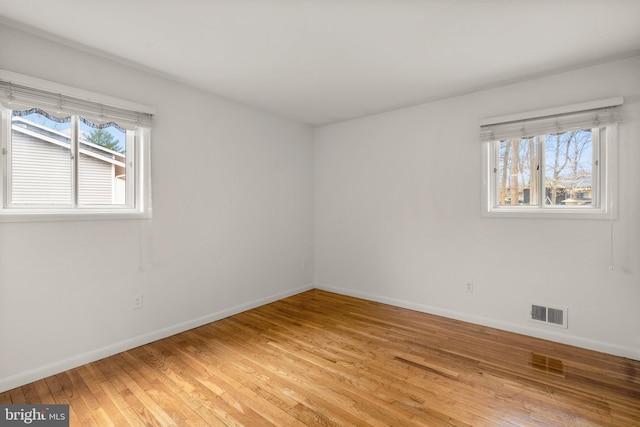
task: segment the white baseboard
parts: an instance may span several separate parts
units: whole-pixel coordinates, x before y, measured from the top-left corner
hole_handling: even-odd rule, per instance
[[[309,284],[256,300],[165,328],[119,342],[66,359],[57,361],[38,368],[0,379],[0,392],[2,392],[66,371],[119,353],[137,347],[225,318],[299,293],[307,291],[314,288],[313,284]]]
[[[275,301],[315,288],[344,295],[360,298],[454,319],[561,343],[633,359],[640,360],[640,350],[619,346],[613,344],[541,330],[535,328],[445,309],[348,289],[321,284],[309,284],[256,300],[152,332],[81,354],[21,373],[0,379],[0,393],[31,382],[111,356],[115,354],[171,336]]]
[[[619,356],[636,360],[640,360],[640,349],[636,349],[599,341],[539,329],[532,327],[464,313],[387,297],[323,284],[316,283],[315,288],[326,291],[382,303],[413,310],[494,328],[560,343]]]

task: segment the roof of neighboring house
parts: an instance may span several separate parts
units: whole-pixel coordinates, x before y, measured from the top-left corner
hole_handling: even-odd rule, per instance
[[[21,117],[12,117],[12,130],[33,137],[37,138],[43,141],[69,149],[70,149],[70,136],[64,133],[41,125],[25,119]],[[82,139],[81,138],[80,143],[80,153],[117,166],[125,167],[126,155]]]

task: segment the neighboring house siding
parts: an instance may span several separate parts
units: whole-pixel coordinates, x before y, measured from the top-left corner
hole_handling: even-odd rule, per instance
[[[17,132],[13,132],[12,141],[11,188],[11,201],[15,204],[69,204],[71,199],[71,165],[69,149]]]
[[[86,155],[80,154],[79,164],[78,201],[79,204],[112,204],[114,195],[114,169],[113,165]]]
[[[11,203],[16,204],[71,204],[71,165],[69,149],[14,130],[12,137],[11,192]],[[80,204],[111,204],[114,196],[114,168],[112,164],[100,160],[80,153],[79,168],[78,196]]]

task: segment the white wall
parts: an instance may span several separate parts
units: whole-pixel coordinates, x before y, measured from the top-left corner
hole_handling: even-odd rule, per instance
[[[608,352],[640,360],[640,167],[640,58],[633,58],[480,92],[316,129],[315,156],[316,198],[316,279],[318,287]],[[479,141],[479,120],[488,117],[600,99],[624,95],[623,122],[619,127],[619,218],[614,224],[616,271],[609,272],[610,222],[600,220],[502,219],[481,217],[481,145]],[[568,307],[569,328],[565,330],[529,322],[528,313],[531,302]],[[466,281],[474,281],[474,293],[465,293]]]
[[[74,366],[312,287],[313,277],[313,164],[312,129],[202,92],[121,64],[0,25],[0,68],[156,107],[152,133],[153,218],[149,221],[142,220],[16,223],[0,223],[0,392]],[[144,293],[144,308],[135,312],[131,308],[133,295]]]

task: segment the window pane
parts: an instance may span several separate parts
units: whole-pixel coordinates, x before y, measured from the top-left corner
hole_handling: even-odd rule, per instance
[[[42,204],[71,205],[71,188],[70,117],[57,118],[42,110],[36,109],[23,111],[12,111],[12,122],[10,168],[10,183],[9,202],[13,204]]]
[[[527,139],[509,139],[498,143],[498,164],[496,180],[497,184],[498,206],[533,205],[538,205],[539,198],[538,193],[539,182],[538,175],[539,167],[536,137]]]
[[[578,130],[554,135],[546,135],[545,148],[545,205],[571,206],[592,205],[592,175],[593,153],[593,142],[591,130]]]
[[[91,122],[81,117],[79,125],[80,131],[78,170],[78,204],[85,205],[126,205],[126,132],[114,123],[110,123],[106,125],[99,125]]]

